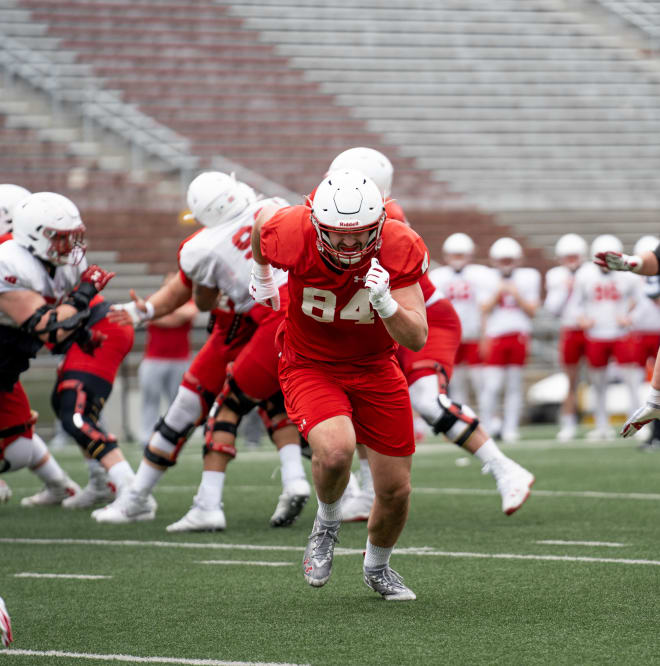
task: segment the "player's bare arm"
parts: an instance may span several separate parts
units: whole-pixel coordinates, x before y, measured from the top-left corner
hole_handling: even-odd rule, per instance
[[[426,309],[421,288],[418,282],[413,285],[391,291],[392,297],[399,306],[394,314],[390,317],[382,320],[388,332],[396,342],[414,351],[420,351],[426,343],[428,332],[428,328],[426,316]]]
[[[216,307],[220,294],[220,290],[216,287],[209,287],[195,283],[193,286],[193,296],[196,307],[201,311],[205,312],[213,309]]]
[[[132,300],[126,303],[114,305],[108,315],[109,319],[122,325],[131,324],[136,326],[147,321],[168,315],[189,301],[192,296],[192,288],[184,284],[179,274],[176,274],[157,291],[145,300],[139,297],[133,288],[129,292]]]
[[[0,294],[0,310],[11,318],[16,324],[21,325],[35,314],[37,310],[46,304],[45,299],[36,292],[28,290],[18,290]],[[78,312],[72,305],[64,304],[55,308],[58,322],[71,318]],[[51,313],[47,311],[37,323],[35,327],[37,331],[45,328]],[[60,329],[57,332],[57,342],[63,340],[73,332]],[[43,343],[48,341],[48,333],[44,333],[38,336]]]
[[[251,245],[253,257],[253,265],[249,289],[251,295],[257,302],[271,307],[275,310],[279,310],[280,305],[279,290],[274,281],[272,268],[261,251],[261,230],[263,226],[281,207],[270,205],[264,207],[257,216],[252,229],[251,238]]]
[[[170,314],[162,316],[153,322],[154,325],[160,328],[175,328],[186,324],[194,320],[199,311],[195,303],[190,301],[185,304]]]

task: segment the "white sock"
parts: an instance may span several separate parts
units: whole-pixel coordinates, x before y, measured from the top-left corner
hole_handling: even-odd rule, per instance
[[[51,455],[46,462],[33,471],[44,483],[50,486],[55,485],[60,485],[69,478],[59,465],[53,456]]]
[[[319,500],[318,501],[318,506],[317,517],[324,522],[337,522],[341,520],[341,497],[339,500],[333,503],[327,504]]]
[[[368,459],[359,459],[360,467],[360,485],[361,489],[364,493],[374,495],[373,480],[369,464]]]
[[[364,562],[364,568],[373,568],[386,566],[389,562],[390,557],[394,547],[386,548],[373,545],[368,539],[367,541]]]
[[[116,463],[107,470],[109,481],[116,487],[118,494],[124,486],[131,484],[135,477],[135,475],[129,464],[125,459]]]
[[[133,486],[135,492],[146,497],[152,490],[164,474],[166,470],[158,469],[142,460],[138,468]]]
[[[301,450],[300,445],[296,444],[288,444],[282,447],[278,452],[280,460],[282,485],[285,489],[290,482],[306,477],[305,472],[302,462]]]
[[[501,451],[492,438],[490,438],[485,442],[476,450],[474,454],[482,463],[486,463],[498,460],[503,460],[508,459]]]
[[[198,505],[203,509],[208,511],[220,509],[222,506],[222,496],[225,477],[225,472],[210,471],[204,470],[202,474],[202,478],[195,500]]]
[[[577,426],[577,418],[576,414],[572,413],[561,413],[560,416],[560,426]]]

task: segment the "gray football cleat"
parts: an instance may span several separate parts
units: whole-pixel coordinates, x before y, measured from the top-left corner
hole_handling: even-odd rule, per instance
[[[382,567],[364,568],[364,581],[366,585],[379,594],[387,601],[408,601],[417,599],[415,593],[405,585],[401,576],[387,565]]]
[[[313,587],[322,587],[328,580],[331,573],[335,544],[338,540],[338,533],[341,521],[324,522],[317,516],[314,523],[303,558],[303,571],[306,582]]]
[[[273,514],[270,519],[270,525],[274,527],[283,527],[291,525],[299,515],[304,507],[310,496],[311,490],[309,483],[304,479],[298,479],[288,485],[279,497],[277,506]]]

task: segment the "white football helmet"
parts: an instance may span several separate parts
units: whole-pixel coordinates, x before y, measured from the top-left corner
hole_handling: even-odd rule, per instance
[[[27,249],[35,256],[54,265],[78,265],[86,252],[85,237],[85,227],[81,219],[78,209],[71,200],[59,194],[48,192],[39,192],[30,195],[19,202],[13,210],[13,237],[16,242]]]
[[[495,261],[506,259],[520,260],[523,255],[521,246],[515,239],[508,237],[503,237],[494,242],[489,251],[489,257]]]
[[[660,243],[660,239],[654,236],[650,235],[645,235],[640,238],[634,245],[633,254],[638,256],[645,252],[653,252],[657,248]],[[0,204],[1,206],[1,199]]]
[[[393,174],[393,167],[389,159],[377,150],[365,147],[355,147],[342,152],[334,158],[328,170],[328,175],[332,172],[337,170],[354,169],[360,171],[366,175],[376,184],[384,199],[388,198],[391,193]]]
[[[587,258],[588,247],[586,241],[580,236],[574,233],[568,233],[559,238],[555,246],[555,256],[558,258],[563,258],[567,256],[576,255]]]
[[[594,239],[591,245],[590,251],[592,259],[595,258],[596,254],[609,251],[619,253],[623,253],[623,246],[619,238],[610,234],[603,234]]]
[[[187,190],[187,203],[193,218],[206,227],[214,227],[224,223],[234,218],[241,213],[251,204],[257,201],[256,193],[244,183],[237,181],[233,173],[229,175],[215,171],[202,173],[192,180]]]
[[[445,262],[455,270],[459,271],[469,262],[474,252],[475,246],[471,238],[466,234],[458,232],[450,235],[444,242],[442,249],[444,256]]]
[[[13,184],[0,184],[0,235],[8,233],[12,231],[12,210],[17,203],[29,195],[30,191],[20,186]]]
[[[365,265],[372,254],[380,249],[382,227],[386,217],[383,198],[377,185],[360,171],[354,170],[340,170],[332,173],[324,179],[316,189],[311,210],[311,220],[317,232],[317,249],[333,258],[339,267],[357,269]],[[328,233],[352,234],[368,231],[369,235],[364,247],[358,250],[343,249],[333,246]]]

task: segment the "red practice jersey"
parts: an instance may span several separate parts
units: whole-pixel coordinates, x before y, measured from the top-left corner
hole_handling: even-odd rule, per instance
[[[289,288],[290,300],[286,318],[286,343],[293,351],[307,358],[324,361],[358,362],[371,360],[392,353],[396,346],[381,320],[374,312],[369,301],[369,290],[363,285],[368,266],[358,270],[339,270],[323,258],[317,248],[317,235],[310,218],[310,209],[304,205],[281,209],[261,229],[261,249],[264,256],[273,266],[289,271]],[[429,262],[428,252],[422,239],[407,226],[397,221],[388,219],[383,226],[381,247],[377,256],[380,263],[390,273],[390,288],[394,290],[418,283],[427,270]]]

